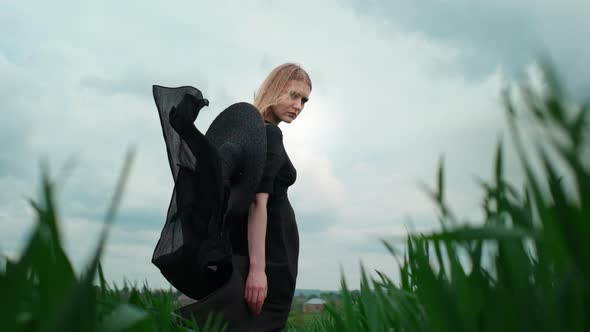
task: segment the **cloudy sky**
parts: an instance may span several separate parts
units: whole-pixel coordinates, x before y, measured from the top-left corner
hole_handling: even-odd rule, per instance
[[[95,243],[127,149],[135,145],[137,154],[122,205],[109,239],[104,265],[107,276],[114,282],[147,280],[152,287],[169,287],[166,281],[149,261],[163,224],[172,186],[160,125],[151,94],[151,84],[171,86],[190,85],[200,88],[211,103],[196,122],[204,131],[219,112],[235,101],[251,101],[254,92],[272,67],[288,61],[298,62],[310,73],[315,87],[305,111],[292,125],[282,124],[286,148],[298,171],[298,180],[289,192],[300,230],[301,246],[298,288],[338,289],[342,271],[352,286],[358,285],[359,263],[394,274],[396,265],[377,239],[405,235],[408,229],[427,230],[437,227],[435,211],[421,185],[433,186],[438,162],[444,155],[450,204],[462,216],[477,219],[480,194],[476,178],[490,178],[495,144],[505,131],[499,93],[507,81],[525,76],[539,54],[550,54],[574,95],[582,96],[590,85],[589,2],[584,0],[544,1],[399,0],[199,1],[150,2],[0,1],[0,111],[0,251],[10,256],[18,255],[35,220],[25,198],[37,196],[40,160],[47,159],[55,176],[72,159],[75,166],[59,177],[58,197],[67,249],[78,268],[82,267]],[[516,165],[509,167],[510,175],[519,177]]]

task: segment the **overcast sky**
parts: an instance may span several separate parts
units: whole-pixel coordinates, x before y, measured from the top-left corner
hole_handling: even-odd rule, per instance
[[[590,3],[584,0],[548,1],[395,0],[203,1],[150,2],[10,1],[0,1],[0,192],[0,250],[15,257],[21,249],[35,220],[25,198],[37,196],[40,160],[48,159],[53,175],[71,158],[76,163],[57,190],[67,248],[78,268],[84,265],[96,240],[128,146],[136,146],[137,154],[123,202],[110,236],[103,264],[108,278],[120,284],[124,278],[142,283],[145,279],[153,287],[169,287],[150,259],[164,221],[173,184],[151,88],[152,84],[171,86],[190,85],[198,87],[211,102],[195,123],[204,131],[218,113],[233,102],[252,101],[254,91],[272,68],[287,61],[299,62],[309,73],[315,86],[303,114],[293,124],[281,124],[286,148],[299,174],[289,192],[299,226],[301,243],[298,288],[338,289],[342,271],[353,288],[358,285],[359,263],[395,274],[395,263],[378,242],[379,237],[404,236],[408,229],[427,230],[437,227],[435,211],[421,184],[434,185],[438,161],[444,156],[450,204],[461,216],[477,218],[481,194],[475,178],[490,178],[496,141],[503,135],[504,119],[499,96],[503,84],[528,72],[537,55],[550,54],[575,95],[584,95],[590,84],[590,20]],[[517,178],[517,166],[508,169]]]

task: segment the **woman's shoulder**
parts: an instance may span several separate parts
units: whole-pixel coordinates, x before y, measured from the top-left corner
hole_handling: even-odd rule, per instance
[[[275,124],[270,123],[265,121],[266,132],[268,137],[277,137],[282,138],[282,132],[279,126]]]

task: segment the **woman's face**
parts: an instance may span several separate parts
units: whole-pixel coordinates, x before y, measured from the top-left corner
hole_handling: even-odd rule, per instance
[[[302,81],[292,80],[286,84],[278,101],[269,111],[266,120],[272,123],[277,124],[283,121],[290,124],[302,111],[307,101],[308,101],[311,90],[308,84]]]

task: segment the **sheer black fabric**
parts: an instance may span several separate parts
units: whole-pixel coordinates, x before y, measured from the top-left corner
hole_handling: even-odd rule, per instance
[[[193,124],[201,108],[209,104],[199,90],[191,87],[168,88],[154,85],[153,94],[157,107],[171,170],[175,184],[164,227],[153,254],[152,261],[175,288],[193,299],[200,299],[214,292],[230,279],[233,269],[228,231],[231,226],[225,221],[237,219],[231,216],[246,214],[260,180],[266,152],[266,137],[262,120],[257,110],[250,104],[240,103],[230,106],[218,116],[204,136]]]
[[[281,331],[285,328],[295,288],[299,247],[298,232],[294,213],[287,196],[287,188],[295,182],[296,172],[284,149],[281,130],[276,125],[265,124],[255,107],[246,103],[233,104],[218,115],[204,135],[193,124],[201,108],[209,104],[198,89],[191,87],[169,88],[154,86],[153,91],[159,115],[171,170],[175,184],[164,227],[152,258],[153,262],[174,287],[198,302],[179,309],[181,315],[195,318],[202,324],[211,313],[220,313],[229,325],[229,331]],[[247,225],[248,209],[257,192],[268,192],[266,242],[268,293],[260,315],[252,315],[244,299],[244,289],[249,267],[247,251]]]

